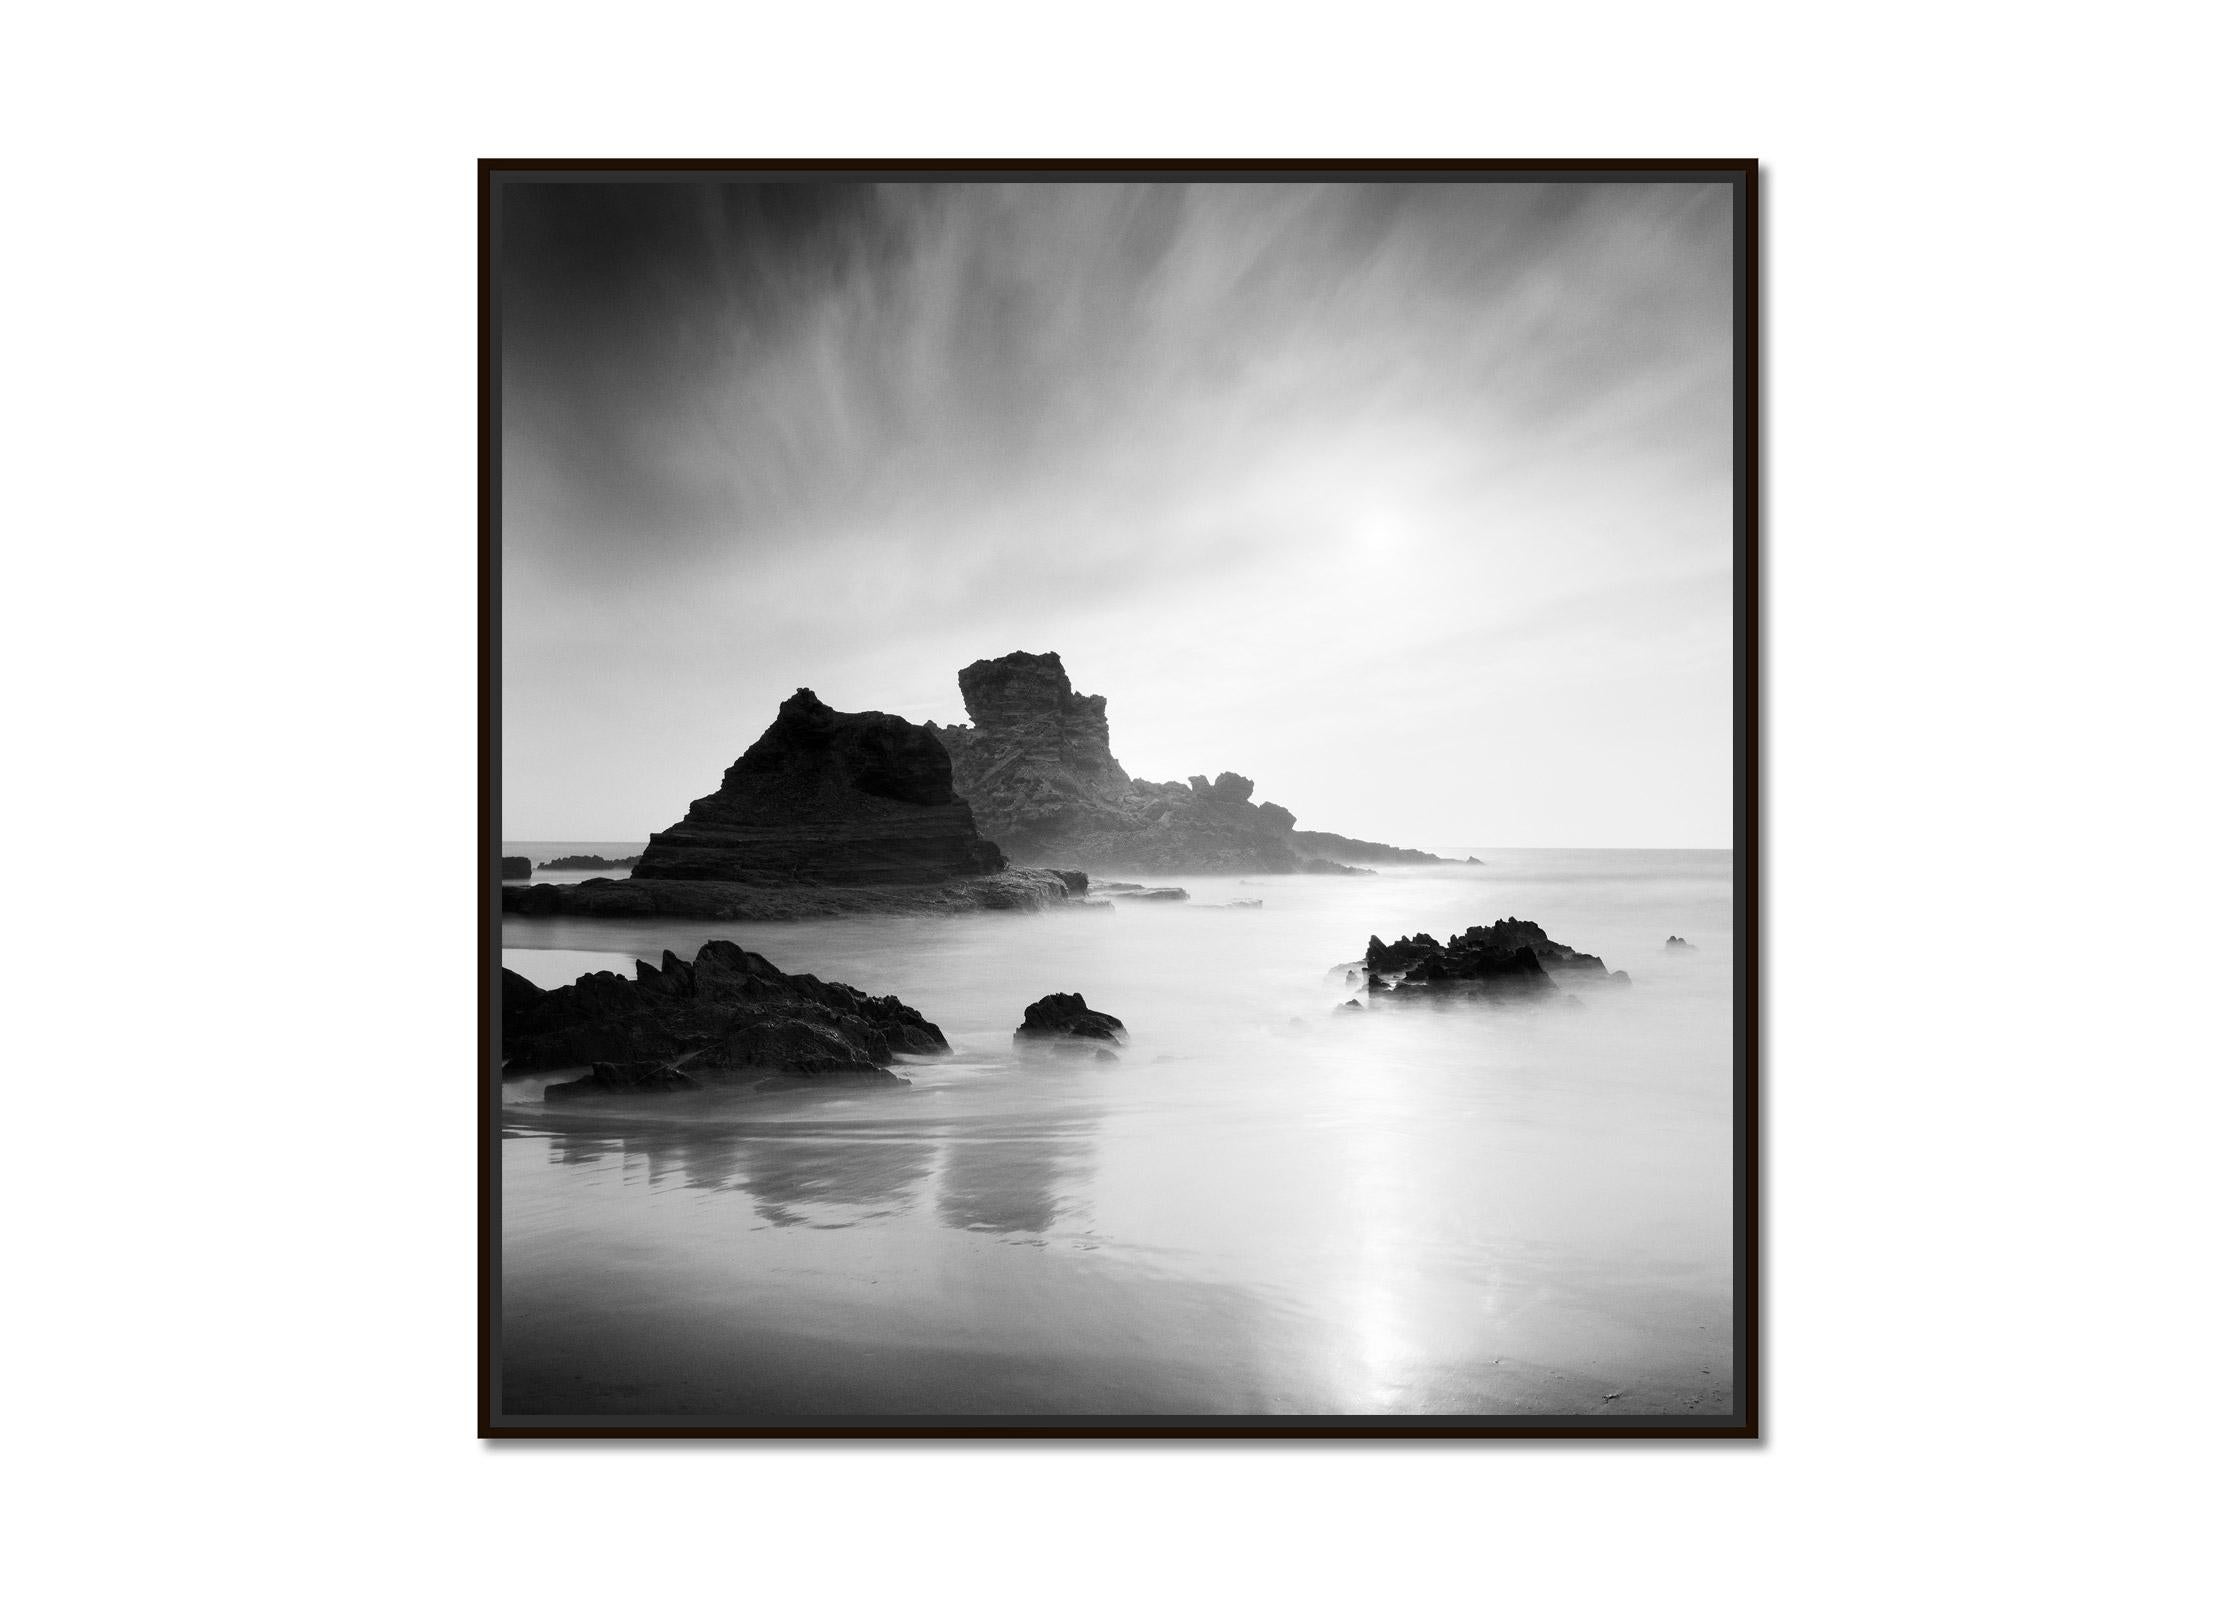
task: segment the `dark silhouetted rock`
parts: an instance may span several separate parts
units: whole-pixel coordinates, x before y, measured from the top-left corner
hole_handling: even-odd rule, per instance
[[[541,863],[541,870],[592,870],[620,868],[633,866],[642,858],[637,855],[615,858],[606,858],[595,855],[572,855]]]
[[[603,1061],[590,1063],[590,1077],[548,1085],[544,1096],[549,1101],[619,1093],[666,1093],[701,1089],[706,1086],[678,1068],[661,1063],[616,1063]]]
[[[1302,830],[1294,835],[1296,845],[1301,851],[1338,863],[1353,865],[1419,865],[1462,864],[1429,852],[1350,838],[1327,832]]]
[[[1508,996],[1547,996],[1556,990],[1551,974],[1562,974],[1567,980],[1629,982],[1624,974],[1608,974],[1601,959],[1550,940],[1538,924],[1520,919],[1502,919],[1491,925],[1478,925],[1450,938],[1444,945],[1424,932],[1403,936],[1389,943],[1372,934],[1359,965],[1367,975],[1366,991],[1399,995],[1468,990]]]
[[[1697,948],[1684,939],[1678,936],[1669,936],[1664,947],[1667,954],[1694,954]]]
[[[523,856],[501,856],[501,879],[506,880],[520,880],[530,878],[533,870],[530,858]]]
[[[1489,926],[1474,926],[1450,942],[1450,947],[1483,947],[1499,950],[1529,949],[1537,956],[1543,968],[1582,977],[1602,977],[1606,975],[1602,960],[1551,940],[1537,923],[1506,917]]]
[[[1102,1041],[1115,1043],[1124,1041],[1126,1030],[1118,1018],[1088,1008],[1082,996],[1078,994],[1053,993],[1026,1007],[1023,1022],[1015,1032],[1015,1039],[1024,1042]]]
[[[548,992],[508,970],[501,989],[501,1036],[504,1068],[508,1073],[582,1067],[591,1075],[547,1089],[551,1099],[606,1093],[671,1092],[723,1081],[855,1075],[875,1082],[896,1081],[887,1069],[898,1054],[946,1054],[949,1047],[939,1027],[894,997],[873,997],[846,985],[785,973],[763,958],[727,941],[710,941],[689,963],[666,951],[659,967],[640,961],[631,979],[602,971]]]
[[[1442,946],[1428,934],[1420,933],[1411,936],[1403,936],[1390,945],[1373,935],[1369,939],[1363,962],[1365,970],[1371,973],[1409,972],[1430,955],[1437,954]]]
[[[571,884],[506,885],[501,892],[504,912],[528,916],[651,917],[724,921],[786,921],[857,914],[944,915],[991,911],[1024,911],[1099,903],[1077,897],[1059,872],[1037,868],[1013,868],[987,876],[956,879],[934,885],[833,885],[687,880],[593,878]]]
[[[652,837],[632,873],[633,880],[710,880],[736,884],[927,885],[1000,872],[1005,864],[1000,850],[979,835],[968,806],[953,789],[950,758],[938,737],[897,717],[875,712],[839,714],[803,688],[783,704],[770,728],[725,772],[719,791],[693,802],[685,819]]]
[[[958,674],[969,724],[934,729],[952,758],[957,789],[969,802],[981,830],[1015,861],[1106,871],[1173,873],[1290,873],[1309,870],[1352,871],[1329,850],[1302,849],[1294,836],[1296,817],[1283,806],[1253,801],[1253,780],[1233,772],[1164,783],[1132,778],[1111,754],[1105,698],[1075,692],[1057,654],[1018,653],[973,663]]]

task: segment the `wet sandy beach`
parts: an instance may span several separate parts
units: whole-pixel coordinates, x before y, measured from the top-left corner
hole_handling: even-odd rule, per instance
[[[911,999],[948,1030],[956,1056],[904,1064],[908,1087],[751,1091],[544,1106],[535,1078],[506,1083],[500,1345],[509,1414],[832,1420],[855,1416],[1720,1415],[1733,1395],[1724,856],[1563,863],[1532,856],[1494,873],[1189,883],[1196,902],[1258,896],[1263,911],[1214,914],[1179,905],[944,924],[667,927],[539,923],[506,931],[556,948],[513,957],[536,982],[720,935],[787,966]],[[1634,970],[1634,985],[1582,992],[1577,1006],[1338,1011],[1349,991],[1327,971],[1374,932],[1449,931],[1498,914],[1540,915],[1552,934]],[[1118,1064],[1019,1057],[1008,1036],[1024,1001],[1062,986],[1123,1017],[1133,1037]],[[1694,959],[1665,956],[1661,939],[1685,924],[1707,949]]]

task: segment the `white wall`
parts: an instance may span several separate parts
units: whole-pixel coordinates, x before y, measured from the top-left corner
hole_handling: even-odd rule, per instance
[[[1580,1594],[2205,1593],[2228,1548],[2231,1284],[2233,359],[2228,10],[1963,5],[1278,9],[1213,22],[1195,6],[858,13],[555,6],[34,10],[12,23],[9,194],[10,682],[18,691],[7,1114],[13,1554],[33,1594],[782,1592]],[[1770,1438],[1759,1447],[488,1447],[472,1430],[471,931],[459,893],[473,862],[474,167],[478,154],[1760,155],[1767,163]]]

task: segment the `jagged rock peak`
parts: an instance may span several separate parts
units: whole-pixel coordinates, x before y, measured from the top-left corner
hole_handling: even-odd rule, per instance
[[[957,679],[968,716],[976,727],[994,728],[1042,716],[1093,720],[1101,729],[1105,723],[1106,699],[1100,695],[1083,695],[1074,691],[1058,653],[1031,654],[1020,650],[998,658],[978,660],[960,671]]]
[[[1014,652],[1002,657],[977,661],[958,672],[958,684],[971,725],[939,730],[953,757],[959,758],[958,785],[970,798],[974,780],[1002,757],[1062,773],[1060,786],[1113,800],[1124,796],[1131,779],[1111,753],[1105,696],[1076,693],[1057,653]],[[962,759],[968,751],[980,758],[977,762]]]
[[[771,726],[724,774],[720,793],[754,793],[768,801],[844,799],[856,794],[921,806],[940,806],[956,801],[949,757],[941,742],[902,718],[879,712],[839,713],[822,702],[810,688],[800,688],[782,704]]]

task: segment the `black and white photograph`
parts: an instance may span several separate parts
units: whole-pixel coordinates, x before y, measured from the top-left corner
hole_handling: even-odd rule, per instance
[[[2240,210],[2228,201],[2237,10],[2184,0],[2116,7],[1388,4],[1342,17],[1252,0],[1134,5],[296,6],[219,1],[12,13],[5,325],[10,1025],[4,1063],[10,1591],[50,1597],[712,1596],[1634,1600],[2188,1599],[2240,1592],[2232,1492],[2239,727]]]
[[[676,169],[485,164],[485,1432],[1375,1431],[1753,1435],[1754,163],[1307,170]]]

